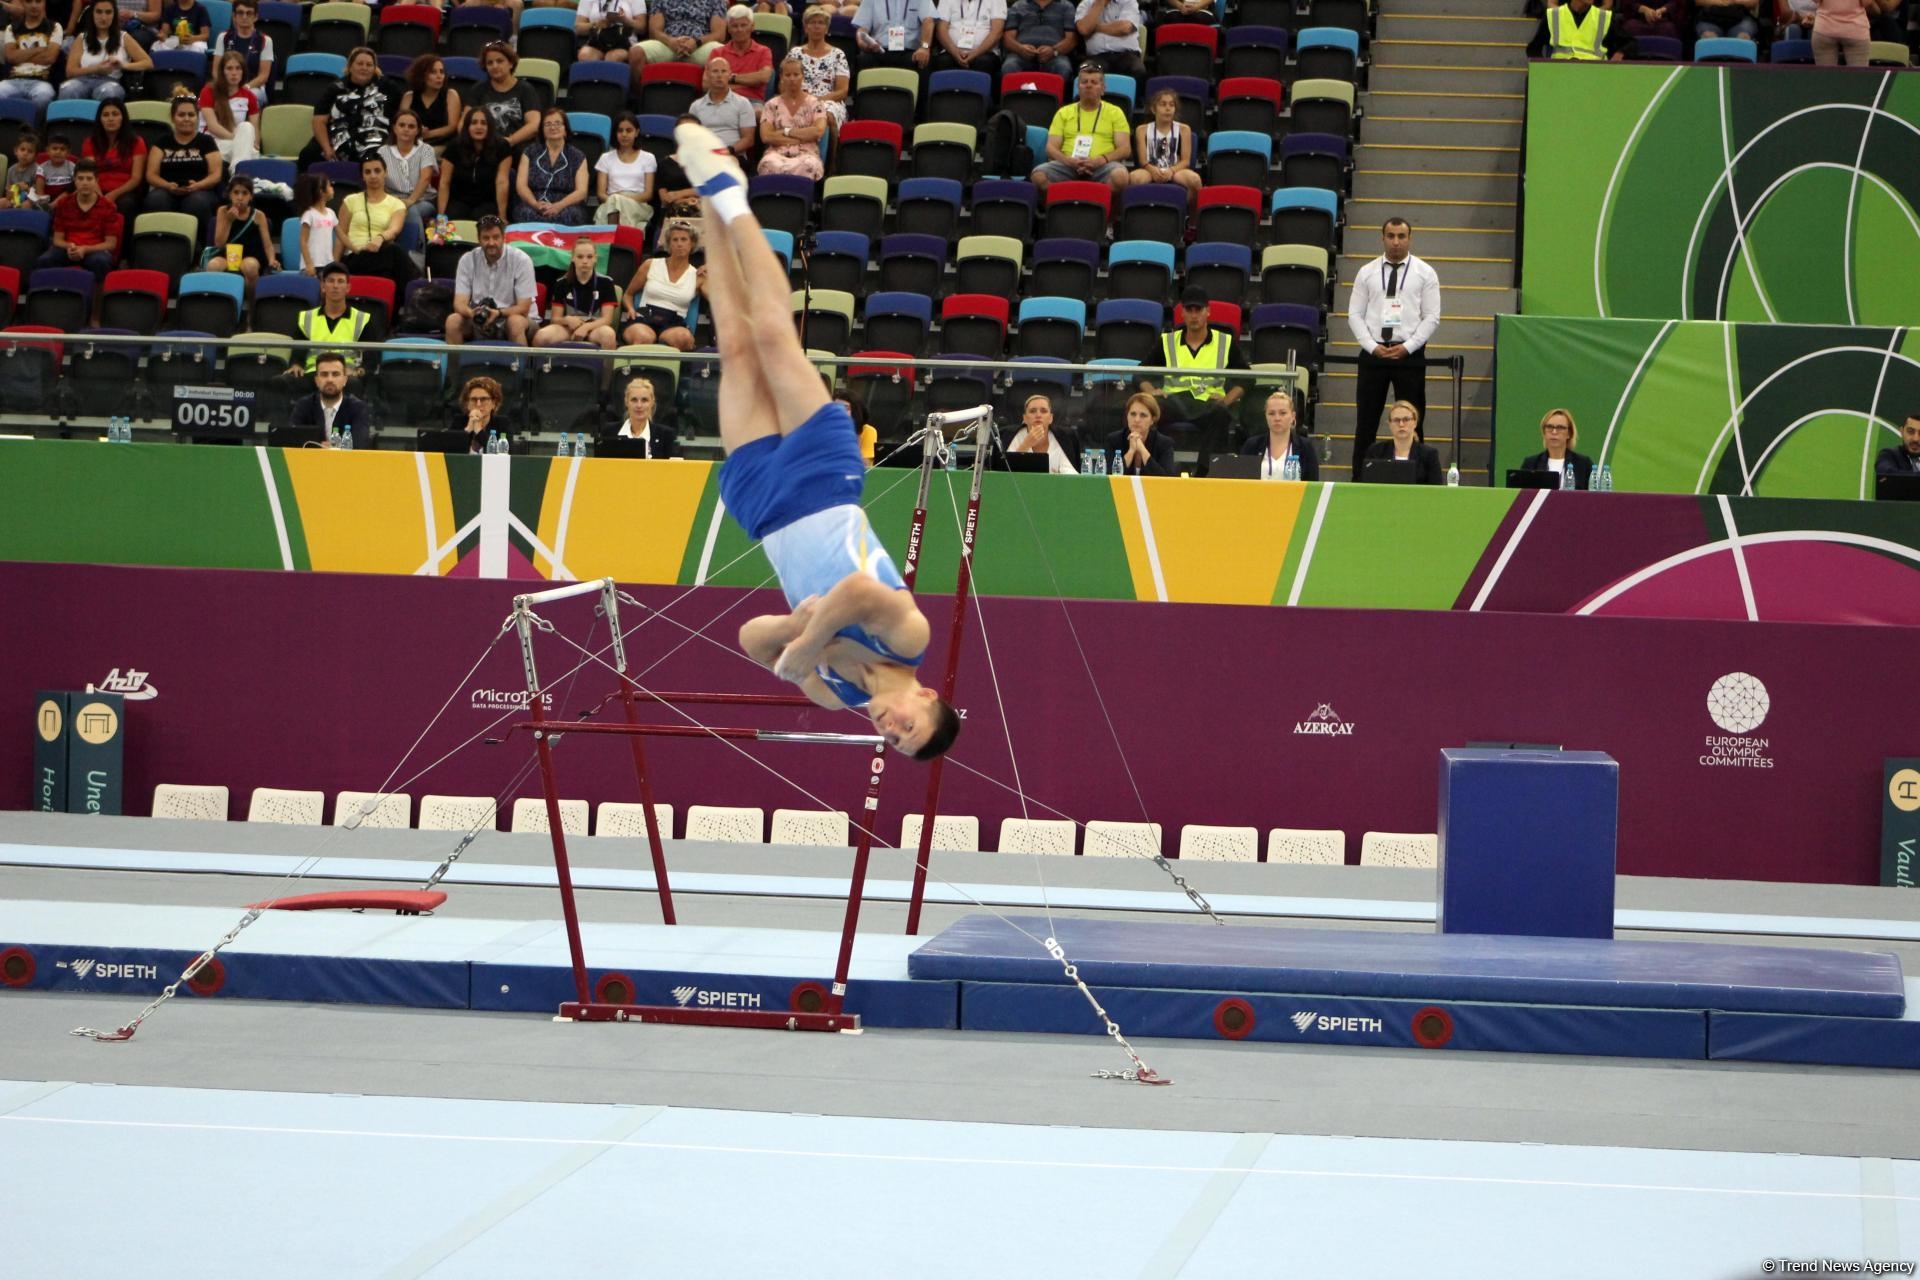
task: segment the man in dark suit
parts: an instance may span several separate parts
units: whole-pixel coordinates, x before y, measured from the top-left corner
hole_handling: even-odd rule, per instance
[[[644,457],[659,459],[680,457],[680,448],[675,430],[654,418],[656,404],[654,388],[650,380],[643,376],[636,376],[627,385],[623,398],[625,413],[621,420],[606,430],[605,437],[609,439],[630,439],[642,442]]]
[[[292,431],[318,431],[322,447],[333,447],[334,433],[342,429],[349,431],[353,449],[372,447],[373,414],[368,402],[346,393],[347,361],[342,352],[328,351],[316,355],[313,372],[315,391],[293,402],[288,425]]]
[[[1875,467],[1876,474],[1920,474],[1920,414],[1907,416],[1901,430],[1902,445],[1884,448],[1877,455]]]

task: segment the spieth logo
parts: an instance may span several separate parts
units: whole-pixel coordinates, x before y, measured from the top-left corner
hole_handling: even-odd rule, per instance
[[[119,694],[129,701],[150,700],[157,697],[157,691],[147,680],[149,673],[130,667],[123,671],[116,667],[107,676],[96,682],[95,687],[100,692]]]
[[[1704,739],[1705,752],[1698,757],[1698,764],[1708,767],[1773,768],[1768,739],[1748,736],[1763,724],[1770,710],[1770,696],[1766,687],[1757,677],[1744,672],[1733,672],[1720,677],[1710,688],[1705,702],[1709,716],[1726,736],[1706,735]]]
[[[1324,1015],[1314,1011],[1294,1012],[1290,1017],[1298,1032],[1304,1034],[1309,1031],[1379,1034],[1383,1029],[1382,1021],[1378,1018],[1351,1016]]]
[[[1296,724],[1293,731],[1297,735],[1338,736],[1352,736],[1355,724],[1341,720],[1330,704],[1321,703],[1302,721]]]
[[[470,709],[477,711],[497,713],[527,708],[530,700],[530,694],[525,689],[511,690],[487,688],[476,688],[470,691]],[[541,697],[542,711],[551,711],[553,703],[551,693],[542,693]]]
[[[761,996],[754,993],[705,990],[692,985],[673,988],[671,993],[676,1003],[683,1007],[761,1008]]]
[[[157,966],[133,964],[98,963],[92,957],[69,961],[58,961],[55,967],[69,970],[78,979],[86,979],[89,975],[102,979],[125,979],[158,980]]]

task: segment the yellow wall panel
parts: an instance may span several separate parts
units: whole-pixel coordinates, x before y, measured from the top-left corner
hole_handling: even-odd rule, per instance
[[[311,568],[324,571],[413,574],[428,553],[416,456],[409,452],[337,451],[317,449],[287,449],[283,457],[297,502]],[[443,524],[439,534],[444,540],[452,531]]]

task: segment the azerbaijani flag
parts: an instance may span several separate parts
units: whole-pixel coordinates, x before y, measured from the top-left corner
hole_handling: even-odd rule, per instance
[[[593,225],[574,227],[530,223],[512,225],[506,230],[506,243],[518,247],[529,255],[536,269],[566,270],[570,262],[573,246],[583,239],[595,245],[597,257],[596,271],[606,274],[611,249],[616,244],[628,247],[636,254],[644,253],[644,235],[636,228]]]

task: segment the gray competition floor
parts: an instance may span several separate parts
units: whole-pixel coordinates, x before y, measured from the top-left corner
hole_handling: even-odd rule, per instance
[[[1091,1078],[1125,1062],[1104,1038],[886,1031],[838,1037],[671,1027],[565,1025],[530,1016],[228,1001],[174,1001],[126,1044],[98,1045],[65,1034],[77,1025],[115,1026],[138,1010],[136,1000],[17,993],[0,998],[0,1167],[12,1171],[0,1225],[6,1277],[157,1276],[956,1275],[1759,1276],[1767,1258],[1915,1261],[1920,1245],[1920,1084],[1912,1072],[1167,1041],[1136,1046],[1175,1086],[1161,1089]],[[0,814],[0,899],[236,908],[274,883],[231,869],[313,849],[312,830]],[[1920,974],[1920,896],[1876,890],[1623,879],[1621,935],[1889,949]],[[679,845],[670,850],[684,922],[770,928],[837,929],[846,851]],[[1342,919],[1355,928],[1429,928],[1432,877],[1406,871],[1205,865],[1189,870],[1207,895],[1242,918]],[[445,914],[494,920],[557,916],[544,837],[483,836],[466,855],[493,883],[455,883]],[[1071,915],[1177,908],[1158,869],[1141,861],[1048,859],[1048,898]],[[935,874],[1023,909],[1036,884],[1031,858],[947,853]],[[450,841],[431,832],[358,832],[329,844],[328,856],[393,863],[396,875],[439,860]],[[636,841],[578,841],[577,863],[610,885],[646,862]],[[656,921],[650,893],[597,888],[580,899],[588,920]],[[41,862],[110,862],[116,850],[143,866],[230,864],[222,871],[92,870]],[[864,929],[898,932],[903,907],[878,900],[863,913]],[[873,872],[882,885],[907,879],[906,858],[889,852]],[[972,908],[930,906],[927,933]]]

